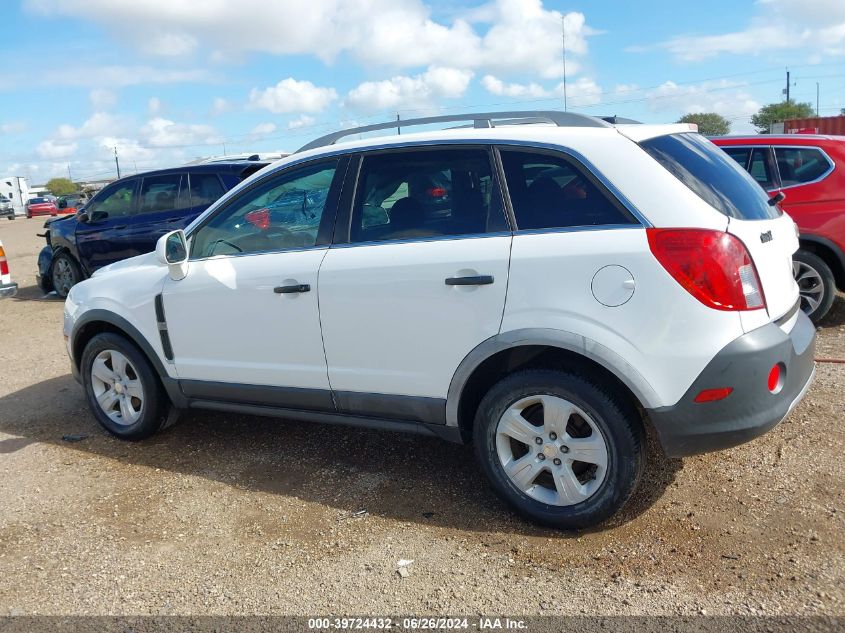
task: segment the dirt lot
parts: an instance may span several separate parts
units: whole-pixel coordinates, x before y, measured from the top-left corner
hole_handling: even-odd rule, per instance
[[[41,294],[34,281],[42,220],[0,221],[0,234],[21,289],[18,297],[0,304],[0,614],[491,614],[845,614],[845,473],[843,420],[845,409],[845,365],[821,364],[812,392],[790,418],[763,438],[730,451],[682,460],[653,459],[639,493],[619,519],[597,531],[569,534],[539,529],[510,514],[486,488],[469,448],[413,436],[203,412],[185,416],[175,428],[142,443],[119,442],[97,427],[70,372],[60,333],[62,302]],[[845,358],[845,301],[840,297],[820,334],[819,357]],[[399,559],[414,559],[406,579],[396,574]],[[67,433],[87,436],[79,442],[62,441]]]

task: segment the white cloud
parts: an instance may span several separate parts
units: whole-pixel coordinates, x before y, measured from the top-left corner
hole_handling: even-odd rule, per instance
[[[303,114],[297,118],[288,122],[288,129],[296,129],[313,125],[315,123],[316,119],[313,117]]]
[[[72,66],[60,69],[50,70],[43,73],[42,80],[47,84],[94,87],[107,85],[117,88],[129,86],[148,84],[196,83],[211,83],[215,81],[214,77],[209,71],[202,69],[190,69],[186,70],[168,69],[142,65],[130,66],[108,65],[106,66]]]
[[[807,49],[814,58],[819,52],[828,55],[845,55],[845,4],[840,0],[759,0],[760,11],[750,21],[744,29],[712,35],[677,35],[657,45],[681,60],[690,62],[699,61],[723,54],[761,56],[776,50]],[[648,50],[652,47],[637,46],[627,49],[633,52]]]
[[[702,112],[716,112],[730,119],[747,122],[748,118],[760,109],[761,104],[752,97],[743,83],[723,80],[703,82],[697,84],[679,85],[671,81],[665,82],[655,89],[647,92],[648,108],[654,112],[671,112],[684,114]]]
[[[257,136],[261,136],[269,134],[277,130],[277,125],[271,122],[264,122],[257,125],[251,130],[251,134]]]
[[[102,155],[110,154],[117,148],[120,160],[123,161],[124,168],[128,161],[147,161],[155,158],[156,152],[140,145],[136,139],[121,137],[105,137],[100,139],[97,144]],[[108,170],[111,166],[110,161],[105,164]]]
[[[212,126],[201,124],[189,124],[179,123],[160,117],[155,117],[147,122],[140,130],[141,137],[149,145],[159,147],[211,144],[220,143],[222,139],[217,133]]]
[[[212,116],[218,116],[231,111],[234,110],[235,107],[233,103],[226,99],[221,97],[215,97],[212,104],[211,112]]]
[[[147,106],[147,110],[148,114],[152,115],[156,115],[160,112],[162,108],[162,104],[161,100],[157,97],[153,96],[148,99]]]
[[[451,66],[504,75],[531,73],[548,79],[562,76],[561,49],[562,12],[546,9],[542,0],[493,0],[471,11],[452,12],[452,19],[435,20],[430,5],[423,0],[288,0],[280,3],[261,0],[192,3],[169,0],[26,0],[25,7],[37,15],[81,17],[103,25],[116,37],[149,54],[180,58],[206,48],[215,59],[236,58],[246,53],[266,53],[278,55],[312,55],[328,62],[344,55],[373,67],[406,68],[429,66]],[[575,58],[586,54],[588,37],[597,32],[586,25],[583,13],[571,12],[564,17],[570,74],[577,71]]]
[[[253,88],[249,96],[250,107],[266,109],[274,113],[282,114],[304,112],[318,112],[323,110],[333,101],[337,98],[337,92],[332,88],[319,87],[308,81],[299,81],[289,77],[279,82],[275,85],[261,90]]]
[[[593,79],[583,77],[571,82],[567,82],[567,99],[570,107],[585,107],[595,105],[601,102],[602,98],[603,90]],[[563,84],[560,82],[555,91],[556,95],[563,96]]]
[[[386,80],[365,82],[348,92],[343,104],[355,110],[366,112],[374,112],[399,108],[420,107],[432,106],[440,98],[458,98],[464,94],[473,75],[471,71],[445,67],[431,67],[424,73],[413,76],[397,76]]]
[[[36,152],[40,158],[51,160],[66,158],[72,155],[77,151],[78,147],[77,143],[73,142],[62,142],[49,139],[40,143],[36,148]]]
[[[481,83],[491,94],[508,97],[534,99],[557,99],[562,101],[564,96],[563,82],[558,83],[554,88],[546,88],[536,83],[523,84],[517,83],[506,83],[491,75],[483,77]],[[603,93],[602,89],[592,78],[582,77],[575,80],[567,81],[566,92],[567,102],[570,107],[586,107],[600,103]]]
[[[104,89],[92,89],[89,94],[89,98],[93,107],[96,111],[100,111],[110,109],[116,104],[117,98],[114,92]]]
[[[540,85],[536,83],[523,84],[515,83],[506,83],[494,76],[487,75],[482,78],[481,82],[485,89],[492,94],[499,96],[516,97],[525,97],[540,98],[549,96],[550,92]]]
[[[11,122],[0,124],[0,133],[4,134],[16,134],[24,132],[28,129],[28,125],[24,122],[20,121],[15,121]]]
[[[96,112],[90,117],[79,127],[74,127],[68,124],[59,125],[56,135],[57,139],[65,141],[119,134],[126,126],[125,120],[121,117],[102,112]]]

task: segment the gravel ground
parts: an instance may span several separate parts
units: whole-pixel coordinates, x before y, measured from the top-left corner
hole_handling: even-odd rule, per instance
[[[821,364],[811,393],[787,420],[761,439],[731,450],[683,460],[665,460],[652,445],[650,465],[637,495],[619,518],[597,530],[568,534],[537,528],[510,514],[485,486],[470,448],[413,436],[206,412],[185,415],[176,427],[145,442],[125,443],[99,429],[70,373],[61,335],[61,301],[41,294],[33,281],[43,219],[0,222],[0,232],[20,294],[0,304],[0,614],[468,614],[845,615],[845,534],[843,530],[845,365]],[[845,301],[840,297],[820,334],[819,357],[845,358]],[[399,559],[412,560],[406,578],[397,574]],[[66,434],[84,435],[80,442],[63,441]]]

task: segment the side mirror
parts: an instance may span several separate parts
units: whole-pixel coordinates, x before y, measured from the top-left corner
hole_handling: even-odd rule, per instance
[[[59,209],[63,209],[67,208],[67,201],[63,199],[62,199],[58,201],[58,207]]]
[[[184,231],[180,229],[163,235],[157,242],[156,247],[156,256],[159,262],[168,266],[170,278],[176,281],[183,279],[187,275],[188,269],[188,252],[186,238]]]
[[[76,218],[78,222],[83,223],[88,223],[90,218],[89,217],[88,213],[84,211],[81,211],[77,213]]]

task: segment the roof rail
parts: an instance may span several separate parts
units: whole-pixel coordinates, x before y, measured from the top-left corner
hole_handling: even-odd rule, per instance
[[[544,123],[551,123],[561,127],[611,127],[609,123],[599,118],[581,114],[556,111],[512,111],[509,112],[475,113],[455,115],[446,115],[393,121],[337,131],[323,136],[301,147],[296,153],[330,145],[347,136],[381,130],[393,129],[441,123],[471,121],[474,128],[495,128],[494,121],[506,125]]]

